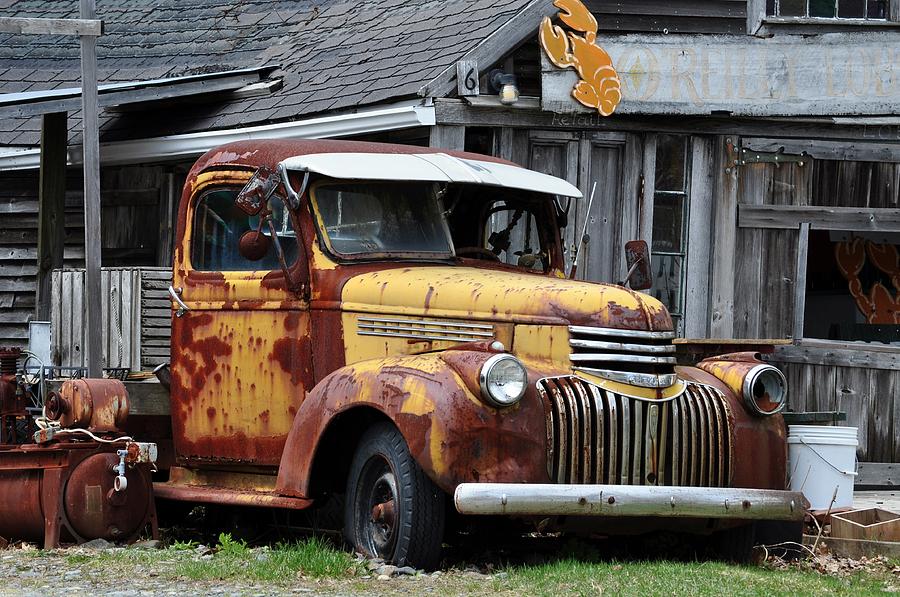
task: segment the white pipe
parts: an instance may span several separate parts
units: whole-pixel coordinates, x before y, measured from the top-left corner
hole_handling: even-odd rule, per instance
[[[150,162],[182,158],[196,157],[213,148],[233,141],[267,139],[313,139],[350,136],[383,131],[436,125],[434,105],[423,105],[421,100],[414,101],[362,110],[355,113],[319,117],[298,121],[232,129],[228,129],[106,143],[101,145],[101,164],[109,165]],[[13,170],[36,169],[40,163],[40,148],[0,150],[0,171]],[[73,146],[68,149],[68,165],[82,164],[81,148]]]

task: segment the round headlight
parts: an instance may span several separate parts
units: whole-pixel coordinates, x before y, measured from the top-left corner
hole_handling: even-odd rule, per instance
[[[479,377],[480,386],[483,398],[491,405],[497,407],[508,407],[518,402],[524,395],[527,385],[527,372],[521,362],[514,356],[507,354],[501,354],[490,357],[482,366]]]
[[[786,406],[787,388],[786,378],[780,370],[770,365],[760,365],[750,370],[744,380],[743,389],[743,396],[745,403],[752,413],[762,415],[771,415],[779,412]]]

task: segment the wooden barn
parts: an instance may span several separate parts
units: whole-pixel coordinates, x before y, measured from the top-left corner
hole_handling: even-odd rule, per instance
[[[679,0],[585,1],[598,24],[597,41],[618,73],[619,103],[608,117],[576,100],[572,93],[584,73],[542,50],[539,33],[545,16],[582,38],[586,32],[559,22],[552,0],[411,2],[407,0],[218,3],[160,1],[152,9],[111,1],[99,13],[107,28],[99,42],[101,79],[108,84],[165,80],[162,91],[131,101],[114,87],[101,120],[103,251],[109,300],[105,310],[107,367],[148,368],[166,359],[168,348],[168,283],[173,207],[190,160],[212,146],[237,138],[336,137],[390,140],[491,153],[570,180],[591,200],[572,204],[566,238],[571,255],[587,219],[590,239],[582,250],[579,277],[615,282],[624,274],[623,242],[633,238],[647,239],[653,252],[654,295],[667,304],[676,319],[686,356],[758,347],[788,374],[793,411],[846,411],[848,424],[860,427],[859,457],[872,462],[900,462],[900,14],[900,0]],[[0,209],[4,222],[0,235],[0,345],[24,344],[30,320],[52,320],[56,363],[79,364],[80,174],[52,167],[53,151],[68,134],[68,164],[78,164],[77,107],[63,117],[47,115],[46,98],[34,114],[0,120]],[[38,92],[71,86],[77,77],[77,46],[5,36],[0,45],[0,92]],[[19,0],[6,10],[21,16],[68,16],[67,3]],[[228,88],[188,91],[194,77],[238,70],[253,74]],[[47,168],[40,174],[42,131]]]

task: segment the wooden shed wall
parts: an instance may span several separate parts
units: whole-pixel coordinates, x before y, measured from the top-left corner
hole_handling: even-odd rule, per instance
[[[103,266],[143,266],[170,265],[174,216],[188,164],[167,165],[106,167],[101,172],[101,186],[103,257]],[[38,171],[14,171],[0,173],[0,296],[0,346],[26,347],[29,322],[34,319],[37,269],[38,191]],[[70,169],[67,175],[65,205],[65,241],[64,268],[83,267],[84,248],[82,180],[78,169]]]
[[[586,4],[597,17],[600,30],[604,32],[620,32],[625,33],[642,32],[697,33],[717,33],[746,34],[746,28],[747,0],[632,0],[615,2],[606,0],[587,0]]]

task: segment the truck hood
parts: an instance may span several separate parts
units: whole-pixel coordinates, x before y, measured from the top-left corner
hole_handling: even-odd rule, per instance
[[[647,295],[617,286],[522,273],[458,266],[418,266],[361,274],[349,279],[342,289],[342,310],[351,312],[440,317],[467,320],[481,320],[552,325],[577,325],[651,331],[669,331],[673,329],[670,314],[659,301]]]

